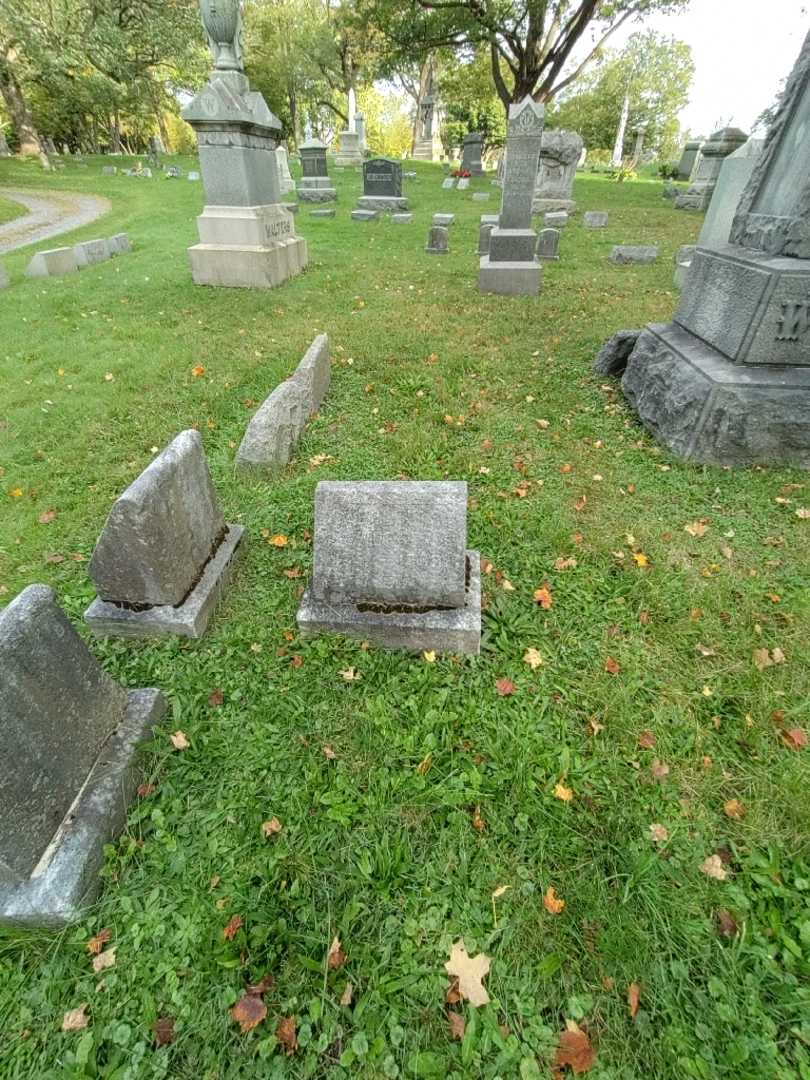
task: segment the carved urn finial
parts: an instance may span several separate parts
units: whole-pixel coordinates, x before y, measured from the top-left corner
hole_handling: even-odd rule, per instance
[[[225,71],[243,71],[241,40],[241,0],[200,0],[200,5],[203,23],[215,61],[215,69]]]

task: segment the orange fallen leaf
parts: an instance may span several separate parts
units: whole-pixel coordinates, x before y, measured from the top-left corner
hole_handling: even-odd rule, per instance
[[[639,1007],[640,987],[638,983],[634,982],[628,985],[627,999],[629,1012],[631,1019],[635,1019]]]
[[[283,534],[275,534],[268,539],[268,543],[273,546],[280,548],[287,546],[289,541],[287,536]]]
[[[89,1025],[89,1017],[86,1015],[87,1003],[83,1003],[75,1008],[66,1012],[63,1016],[61,1028],[63,1032],[83,1030]]]
[[[138,785],[137,792],[138,798],[146,798],[152,795],[156,790],[156,785],[149,783]]]
[[[243,1034],[257,1027],[267,1016],[267,1007],[259,994],[247,993],[229,1010],[231,1017],[238,1023]]]
[[[618,674],[621,670],[620,665],[613,657],[608,656],[605,662],[604,669],[606,672],[614,676]]]
[[[283,826],[277,817],[273,817],[273,818],[263,823],[261,827],[261,830],[265,838],[269,838],[282,832]]]
[[[649,730],[644,730],[638,738],[638,744],[641,748],[648,749],[654,748],[656,744],[656,739],[654,734]]]
[[[560,781],[555,785],[554,792],[555,797],[564,802],[571,802],[573,798],[573,791]]]
[[[95,936],[88,940],[85,947],[88,952],[92,955],[98,955],[102,950],[103,946],[111,940],[113,931],[109,928],[104,928]]]
[[[506,678],[502,678],[496,681],[495,686],[497,692],[499,696],[509,696],[515,693],[516,687],[512,680]]]
[[[226,940],[232,940],[243,925],[243,920],[239,914],[233,916],[223,930],[223,938]]]
[[[197,378],[203,376],[205,373],[205,367],[202,365],[196,365],[191,368],[191,373],[193,377]]]
[[[296,1018],[292,1016],[280,1019],[276,1031],[276,1037],[279,1043],[284,1049],[288,1056],[293,1054],[298,1047],[296,1027]]]
[[[803,749],[807,744],[808,740],[807,736],[803,730],[799,728],[793,728],[783,731],[781,734],[782,741],[789,749],[796,750]]]
[[[735,798],[725,802],[724,807],[724,813],[729,817],[738,820],[742,820],[745,816],[746,812],[745,808],[741,802]]]
[[[556,897],[556,890],[554,886],[549,886],[544,895],[543,900],[544,909],[551,914],[558,914],[562,912],[566,905],[566,900]]]
[[[331,944],[327,957],[327,966],[330,970],[334,970],[340,967],[347,961],[347,954],[342,950],[339,936],[336,935]]]
[[[551,609],[553,602],[551,592],[547,584],[544,585],[536,589],[533,594],[533,598],[540,607],[546,610]]]
[[[574,1025],[574,1029],[565,1031],[561,1033],[554,1063],[561,1068],[569,1066],[576,1075],[582,1074],[590,1070],[596,1061],[596,1054],[586,1033]]]

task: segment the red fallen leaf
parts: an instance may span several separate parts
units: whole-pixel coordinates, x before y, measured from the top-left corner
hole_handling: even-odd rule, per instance
[[[480,806],[476,806],[472,818],[472,824],[476,831],[481,832],[486,831],[486,822],[481,813]]]
[[[57,516],[57,511],[54,509],[49,509],[38,516],[38,522],[41,524],[49,524],[53,522]]]
[[[446,992],[446,1002],[449,1004],[456,1004],[462,999],[458,988],[459,984],[459,980],[456,976],[450,984]]]
[[[292,1055],[298,1047],[296,1028],[296,1020],[294,1016],[289,1016],[280,1020],[276,1032],[276,1037],[280,1045],[283,1046],[287,1055]]]
[[[620,671],[620,665],[615,659],[609,656],[606,660],[605,665],[605,671],[610,674],[616,676]]]
[[[155,784],[150,784],[141,784],[137,789],[137,795],[141,798],[146,798],[150,796],[155,792],[156,788]]]
[[[463,1040],[466,1026],[464,1017],[461,1013],[450,1011],[448,1015],[451,1037],[454,1040]]]
[[[112,930],[109,928],[104,928],[87,942],[85,947],[88,953],[92,955],[97,955],[101,953],[103,946],[109,942],[112,938]]]
[[[590,1070],[595,1062],[596,1054],[586,1033],[578,1029],[576,1030],[567,1030],[561,1033],[554,1064],[560,1067],[569,1066],[575,1074],[579,1075]]]
[[[296,654],[291,657],[290,662],[290,667],[297,669],[303,665],[304,661],[302,656]]]
[[[716,913],[716,921],[718,933],[723,937],[732,938],[736,936],[739,931],[739,927],[737,921],[728,909],[719,909]]]
[[[638,739],[638,746],[645,749],[651,749],[655,747],[656,743],[656,736],[649,730],[644,730]]]
[[[536,589],[533,594],[533,598],[538,605],[545,610],[551,609],[553,602],[551,591],[547,583],[544,583],[544,585]]]
[[[175,1020],[171,1017],[164,1017],[158,1019],[153,1025],[152,1029],[155,1037],[155,1042],[158,1047],[170,1044],[174,1039],[174,1026]]]
[[[795,750],[799,750],[803,748],[807,745],[807,736],[803,730],[799,728],[792,728],[781,733],[781,737],[784,744],[790,749]]]
[[[635,1019],[639,1007],[640,987],[638,983],[634,982],[628,985],[627,997],[628,1007],[631,1019]]]
[[[243,925],[242,917],[238,914],[233,916],[222,932],[225,940],[232,940]]]
[[[208,701],[209,706],[214,707],[219,707],[224,702],[224,692],[218,688],[213,690],[209,696]]]
[[[229,1010],[231,1016],[240,1026],[242,1033],[246,1033],[260,1024],[267,1016],[267,1007],[259,995],[247,993]]]
[[[342,950],[340,938],[336,935],[331,944],[327,957],[327,966],[331,971],[339,968],[347,961],[347,954]]]
[[[496,681],[495,686],[497,692],[499,696],[509,696],[515,693],[516,687],[514,683],[508,678],[502,678]]]

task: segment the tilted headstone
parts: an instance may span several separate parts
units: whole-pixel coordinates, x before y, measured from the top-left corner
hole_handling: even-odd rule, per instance
[[[243,528],[225,523],[212,483],[199,432],[190,430],[180,433],[119,498],[112,509],[94,551],[88,570],[99,595],[86,613],[87,622],[95,633],[114,636],[143,637],[171,634],[197,638],[203,634],[241,542]]]
[[[705,211],[709,206],[720,171],[724,159],[744,144],[749,137],[738,128],[727,127],[715,132],[701,147],[701,156],[689,188],[676,197],[675,206],[678,209]]]
[[[482,176],[484,172],[482,162],[483,136],[478,132],[473,132],[466,135],[462,142],[462,152],[461,171],[469,172],[471,176]]]
[[[321,482],[315,492],[314,575],[297,614],[299,629],[307,636],[322,632],[335,632],[370,640],[385,647],[477,653],[480,645],[480,569],[478,553],[466,551],[467,484],[460,482],[375,481],[371,482]]]
[[[559,230],[554,228],[545,228],[539,232],[537,246],[537,256],[540,261],[555,261],[559,259],[559,247],[561,234]]]
[[[656,261],[659,256],[659,247],[655,245],[614,245],[610,254],[610,261],[617,264],[646,264]]]
[[[698,246],[706,248],[716,248],[728,243],[734,217],[742,194],[749,181],[764,144],[764,140],[750,138],[744,145],[723,160],[711,200],[698,239]]]
[[[739,202],[727,244],[713,248],[696,247],[673,322],[645,327],[628,362],[622,387],[644,423],[675,455],[702,463],[725,465],[775,464],[810,468],[810,140],[810,38],[808,34],[780,100],[763,148]]]
[[[400,162],[384,158],[372,158],[363,164],[363,193],[358,202],[358,208],[365,210],[383,211],[398,210],[407,211],[409,207],[408,200],[402,196],[402,166]]]
[[[337,193],[328,174],[326,145],[318,139],[310,138],[299,147],[303,175],[297,190],[298,198],[304,202],[332,202],[337,200]]]
[[[41,277],[58,276],[78,271],[78,266],[74,249],[67,246],[55,249],[39,252],[30,260],[25,272],[27,277]]]
[[[296,235],[292,217],[282,207],[275,151],[281,125],[259,93],[251,90],[243,68],[240,0],[217,0],[217,5],[201,0],[203,21],[216,65],[207,83],[181,114],[196,132],[206,205],[197,220],[200,242],[189,249],[193,280],[200,285],[271,288],[304,270],[308,262],[306,241]]]
[[[677,179],[682,180],[690,180],[701,146],[704,140],[701,138],[686,141],[684,149],[677,168]]]
[[[499,223],[490,233],[488,253],[480,257],[478,286],[481,292],[508,295],[537,295],[540,289],[541,267],[535,252],[537,237],[531,226],[532,204],[544,118],[544,107],[527,95],[519,104],[510,105],[507,128],[506,160]]]
[[[105,239],[97,239],[95,240],[85,241],[74,246],[74,252],[77,265],[80,269],[105,261],[110,258],[110,252],[109,241]]]
[[[584,215],[583,222],[585,227],[591,229],[597,229],[604,228],[608,225],[609,215],[607,211],[587,211]]]
[[[134,758],[137,745],[160,720],[166,705],[158,690],[126,691],[105,673],[57,604],[53,592],[44,585],[30,585],[0,613],[0,924],[59,925],[76,919],[97,890],[104,845],[121,828],[138,779]]]
[[[433,254],[447,254],[449,251],[449,232],[446,226],[432,226],[429,231],[427,244],[425,248],[426,252]]]
[[[563,210],[573,214],[576,208],[576,203],[573,198],[573,186],[578,161],[584,144],[580,135],[575,132],[560,130],[544,130],[541,141],[533,204],[533,214]]]

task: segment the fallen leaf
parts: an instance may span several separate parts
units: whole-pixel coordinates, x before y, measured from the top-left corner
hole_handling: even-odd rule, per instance
[[[348,981],[340,998],[340,1005],[346,1007],[351,1004],[353,995],[353,985]]]
[[[705,518],[684,526],[684,530],[692,536],[698,538],[704,536],[708,530],[709,526]]]
[[[509,696],[515,693],[516,687],[514,683],[508,678],[502,678],[496,681],[495,686],[497,692],[499,696]]]
[[[608,656],[605,662],[604,670],[608,673],[614,676],[618,674],[621,670],[620,665],[613,657]]]
[[[180,730],[170,735],[170,739],[175,749],[181,751],[190,747],[190,744],[183,732]]]
[[[38,522],[41,524],[49,524],[54,521],[57,516],[57,512],[55,509],[51,509],[44,512],[38,516]]]
[[[638,744],[641,748],[648,749],[654,748],[656,744],[656,739],[654,734],[649,730],[644,730],[638,738]]]
[[[433,758],[432,753],[429,752],[422,760],[416,768],[416,774],[424,776],[428,772],[432,764]]]
[[[103,946],[111,940],[113,931],[109,928],[104,928],[95,936],[88,940],[85,947],[88,952],[92,955],[98,955],[102,950]]]
[[[193,377],[198,378],[205,374],[205,367],[201,365],[197,365],[191,368],[191,373]]]
[[[476,806],[472,816],[472,824],[476,831],[481,832],[486,831],[486,822],[481,812],[480,806]]]
[[[716,913],[716,920],[718,932],[721,936],[731,938],[735,936],[739,931],[739,927],[731,912],[726,909],[719,909]]]
[[[554,886],[549,886],[546,891],[543,898],[543,905],[547,912],[551,914],[558,914],[562,912],[566,905],[566,900],[556,897],[556,890]]]
[[[67,1011],[63,1016],[61,1028],[63,1032],[83,1030],[89,1025],[89,1017],[86,1015],[87,1003],[83,1003],[72,1010]]]
[[[428,663],[435,663],[436,659],[436,652],[432,650],[425,650],[423,653],[423,659]]]
[[[656,759],[654,759],[651,765],[651,771],[654,777],[658,780],[662,780],[669,774],[670,770],[669,766],[665,763]]]
[[[742,803],[735,798],[725,802],[724,807],[724,813],[729,817],[737,820],[741,820],[745,817],[746,811]]]
[[[174,1026],[175,1022],[173,1017],[162,1017],[155,1021],[152,1028],[155,1038],[155,1042],[158,1047],[170,1044],[174,1039]]]
[[[267,1016],[267,1007],[259,994],[246,993],[229,1011],[232,1019],[238,1023],[243,1034],[258,1026]]]
[[[656,843],[660,844],[664,843],[668,840],[669,836],[668,830],[662,824],[654,823],[649,826],[649,831],[651,839]]]
[[[589,1071],[595,1063],[596,1055],[594,1050],[586,1033],[577,1028],[573,1030],[567,1030],[561,1033],[554,1063],[561,1068],[568,1066],[572,1069],[573,1073],[578,1075]]]
[[[289,542],[288,537],[283,534],[274,534],[268,540],[269,544],[278,548],[282,548],[287,546]]]
[[[115,966],[116,962],[116,948],[114,947],[95,955],[92,962],[93,971],[97,973],[108,968]]]
[[[288,1056],[293,1054],[298,1047],[298,1043],[296,1031],[296,1020],[294,1016],[289,1016],[280,1020],[277,1027],[276,1033],[276,1037],[279,1043],[285,1050]]]
[[[277,817],[273,817],[273,818],[263,823],[261,827],[261,830],[265,838],[269,838],[282,832],[283,826]]]
[[[628,987],[627,996],[628,1008],[631,1019],[635,1019],[639,1007],[640,987],[638,983],[632,982]]]
[[[463,1040],[466,1026],[463,1014],[453,1011],[447,1013],[450,1027],[451,1038],[455,1040]]]
[[[303,572],[300,567],[292,567],[294,568],[284,569],[282,572],[287,578],[292,580],[297,579],[303,576]]]
[[[529,665],[532,670],[535,670],[543,665],[544,661],[539,651],[535,647],[531,647],[526,650],[522,660]]]
[[[807,736],[803,730],[799,728],[793,728],[783,731],[781,734],[782,741],[789,749],[796,750],[803,749],[807,744],[808,740]]]
[[[795,515],[799,518],[805,520],[810,518],[810,509],[806,508],[799,508],[795,511]]]
[[[156,785],[149,783],[138,785],[137,792],[138,797],[142,798],[146,798],[152,795],[156,790]]]
[[[632,556],[638,567],[645,568],[649,566],[649,559],[647,555],[642,552],[635,552]]]
[[[551,592],[547,584],[544,585],[536,589],[533,594],[533,599],[542,608],[546,610],[551,608],[553,602]]]
[[[512,886],[507,884],[499,885],[491,894],[493,899],[496,899],[505,894]]]
[[[108,372],[104,376],[104,381],[110,382],[114,381],[114,377],[115,378],[113,373]]]
[[[339,671],[341,676],[345,682],[361,681],[362,677],[361,673],[357,671],[354,667]]]
[[[220,689],[213,690],[209,696],[208,701],[209,706],[216,707],[222,705],[224,698],[224,692]]]
[[[330,970],[334,970],[342,966],[347,961],[347,956],[341,947],[340,937],[336,935],[333,940],[327,955],[327,966]]]
[[[22,497],[24,493],[22,488],[16,487],[9,490],[9,496],[16,499]]]
[[[223,938],[226,940],[232,940],[236,935],[242,926],[244,922],[239,914],[233,916],[223,930]]]
[[[577,564],[577,559],[574,557],[560,557],[555,560],[554,569],[558,571],[564,571],[570,569],[576,568]]]
[[[468,956],[463,939],[459,939],[452,947],[449,960],[444,965],[448,973],[458,978],[458,993],[476,1007],[488,1004],[490,1000],[489,996],[482,983],[483,978],[487,975],[490,969],[490,958],[482,953],[474,957]]]
[[[329,760],[333,760],[336,758],[336,754],[332,747],[328,743],[322,747],[322,751],[325,757]]]
[[[65,561],[65,556],[57,553],[46,555],[45,562],[49,564],[57,564],[61,563]]]
[[[587,504],[587,498],[584,494],[580,498],[575,501],[574,506],[575,511],[579,512],[583,510]]]
[[[720,856],[715,854],[706,858],[700,867],[701,871],[709,877],[715,880],[724,881],[728,878],[728,873]]]
[[[555,797],[564,802],[571,802],[573,798],[573,791],[567,787],[561,781],[556,784],[554,791]]]

